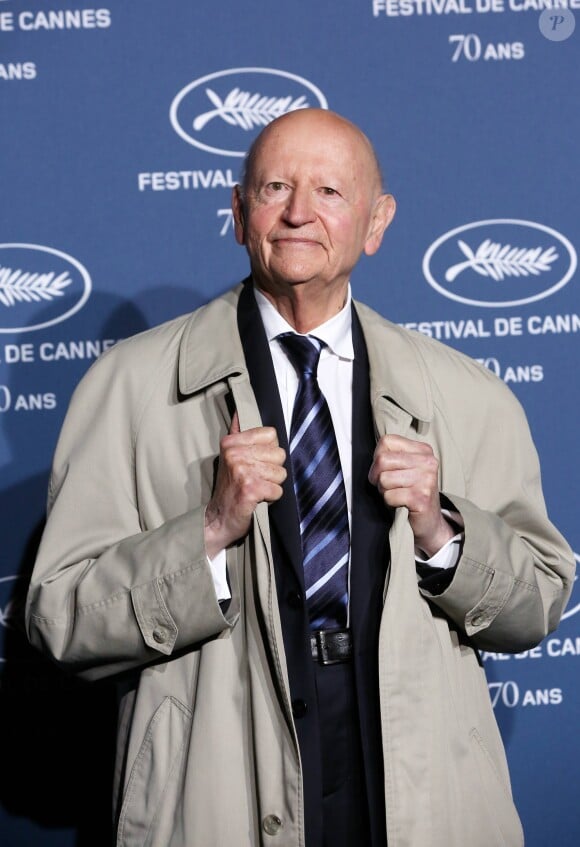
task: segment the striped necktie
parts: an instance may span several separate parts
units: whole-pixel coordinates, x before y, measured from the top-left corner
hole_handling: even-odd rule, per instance
[[[278,337],[300,378],[294,406],[290,432],[290,455],[301,533],[305,589],[311,629],[344,628],[347,622],[349,543],[348,511],[343,477],[336,438],[328,405],[318,385],[317,370],[320,353],[324,343],[313,336],[308,337],[286,332]]]

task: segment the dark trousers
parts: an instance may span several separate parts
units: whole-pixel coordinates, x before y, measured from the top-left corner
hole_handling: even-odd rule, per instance
[[[369,814],[362,757],[353,668],[351,662],[325,666],[317,663],[315,667],[322,754],[323,792],[323,847],[366,847],[370,844],[369,825]]]

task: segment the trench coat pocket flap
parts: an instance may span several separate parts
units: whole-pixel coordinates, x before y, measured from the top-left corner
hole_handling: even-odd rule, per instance
[[[163,803],[165,815],[171,798],[169,787],[171,781],[177,779],[177,766],[182,757],[188,727],[192,717],[192,711],[174,697],[166,697],[151,718],[140,749],[135,760],[127,783],[118,825],[117,847],[142,847],[147,844]]]

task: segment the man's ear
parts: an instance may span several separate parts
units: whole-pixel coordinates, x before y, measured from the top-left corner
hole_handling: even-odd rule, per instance
[[[390,224],[394,216],[396,208],[396,203],[394,197],[389,194],[383,194],[375,201],[366,241],[364,247],[364,253],[370,256],[377,252],[381,244],[384,232]]]
[[[242,187],[237,183],[232,190],[232,208],[234,223],[234,230],[236,241],[242,246],[245,242],[245,224],[244,203],[242,193]]]

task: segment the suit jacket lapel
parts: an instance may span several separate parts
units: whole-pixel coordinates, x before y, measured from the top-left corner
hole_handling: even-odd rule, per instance
[[[369,384],[369,365],[363,336],[356,313],[353,308],[353,343],[355,355],[353,375],[352,454],[352,507],[351,540],[350,615],[355,641],[362,651],[376,647],[388,557],[388,533],[392,520],[392,510],[388,510],[374,486],[369,483],[368,476],[376,443],[375,429],[371,411]]]

